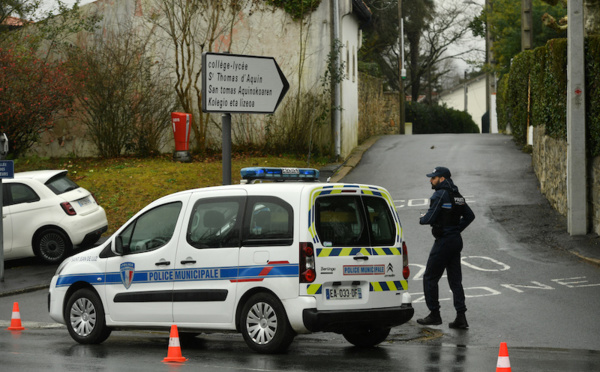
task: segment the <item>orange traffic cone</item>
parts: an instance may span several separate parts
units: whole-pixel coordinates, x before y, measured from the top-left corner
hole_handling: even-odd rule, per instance
[[[20,313],[19,309],[18,302],[14,302],[11,320],[11,325],[6,329],[13,331],[20,331],[25,329],[26,328],[22,327]]]
[[[511,372],[511,370],[507,345],[504,341],[500,345],[500,347],[497,364],[496,372]]]
[[[184,362],[188,360],[182,356],[179,338],[177,327],[176,325],[172,325],[171,329],[168,350],[168,356],[162,360],[165,362]]]

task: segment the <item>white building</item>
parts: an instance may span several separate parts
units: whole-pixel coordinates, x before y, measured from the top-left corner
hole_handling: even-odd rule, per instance
[[[211,47],[211,52],[224,52],[229,51],[234,54],[274,57],[290,84],[290,89],[280,108],[290,99],[291,93],[300,90],[322,89],[321,82],[326,69],[334,35],[333,24],[334,1],[323,0],[315,11],[306,16],[301,20],[294,20],[291,16],[281,9],[258,2],[259,6],[240,10],[232,27],[222,28],[221,34]],[[357,54],[361,44],[361,24],[370,20],[371,12],[361,0],[335,0],[339,6],[338,11],[339,39],[343,47],[340,53],[344,68],[345,77],[340,86],[340,110],[341,128],[338,139],[341,158],[345,158],[358,143],[358,87]],[[158,45],[153,49],[166,60],[174,56],[168,37],[148,22],[148,17],[160,7],[155,6],[159,0],[99,0],[81,7],[83,11],[97,14],[102,16],[101,26],[96,33],[96,37],[104,35],[125,22],[131,22],[138,29],[146,29],[156,33],[155,41]],[[74,153],[80,156],[93,155],[95,149],[76,136],[65,136],[59,141],[42,141],[43,146],[38,146],[35,150],[39,155],[58,156]],[[267,120],[267,115],[252,115],[248,120],[256,125],[257,130],[264,129]],[[213,130],[211,134],[216,141],[220,136],[218,130]],[[77,149],[73,146],[72,140],[77,140]],[[334,140],[339,133],[332,133]],[[196,60],[201,61],[200,54]]]
[[[465,111],[469,113],[474,121],[478,126],[482,134],[483,132],[483,125],[482,118],[486,111],[486,77],[483,73],[482,75],[458,85],[451,89],[445,91],[439,95],[439,104],[445,104],[450,108],[461,111]],[[497,118],[495,104],[495,95],[492,95],[491,100],[489,129],[489,133],[498,133]]]

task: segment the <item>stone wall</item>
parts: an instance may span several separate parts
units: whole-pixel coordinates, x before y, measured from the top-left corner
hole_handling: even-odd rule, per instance
[[[533,155],[532,160],[534,171],[540,183],[540,190],[550,203],[554,209],[564,216],[568,215],[567,192],[567,182],[566,178],[567,168],[567,141],[557,140],[549,137],[545,135],[545,127],[535,127],[533,131]],[[588,165],[588,223],[589,231],[600,235],[600,157],[596,157]]]

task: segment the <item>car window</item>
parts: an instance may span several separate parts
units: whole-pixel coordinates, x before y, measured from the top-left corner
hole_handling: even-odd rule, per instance
[[[119,234],[118,239],[120,239],[124,252],[137,253],[149,251],[157,249],[168,243],[171,239],[175,229],[182,204],[181,202],[175,202],[157,207],[147,212],[140,216],[123,231]]]
[[[19,183],[13,183],[9,184],[3,184],[3,202],[5,206],[14,205],[24,203],[38,202],[40,198],[34,190],[27,185]]]
[[[208,248],[240,247],[240,228],[241,222],[240,214],[243,209],[244,197],[232,197],[230,198],[216,198],[202,199],[196,202],[192,210],[190,220],[188,225],[187,238],[188,243],[194,247],[199,249]]]
[[[293,242],[293,209],[288,203],[281,199],[275,197],[261,196],[263,197],[254,196],[248,198],[247,210],[245,215],[243,232],[244,238],[243,245],[247,246],[256,245],[291,245]]]
[[[59,195],[66,192],[79,188],[77,184],[71,180],[64,174],[59,174],[53,177],[44,184],[56,194]]]
[[[391,246],[395,244],[396,231],[393,217],[387,203],[383,198],[364,196],[363,199],[368,215],[368,219],[371,229],[371,246]]]
[[[333,246],[337,247],[344,246],[350,247],[355,246],[367,246],[369,242],[362,211],[362,204],[359,196],[339,196],[331,195],[317,198],[315,204],[315,220],[317,233],[321,241],[324,246]]]

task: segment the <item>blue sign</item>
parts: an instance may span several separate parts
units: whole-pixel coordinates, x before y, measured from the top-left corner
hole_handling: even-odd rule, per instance
[[[12,160],[0,160],[0,179],[10,179],[14,178],[14,161]]]

